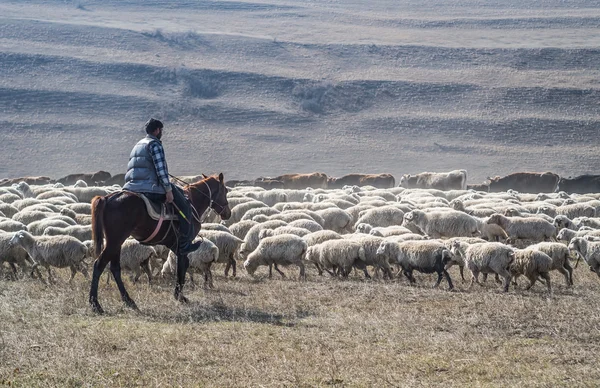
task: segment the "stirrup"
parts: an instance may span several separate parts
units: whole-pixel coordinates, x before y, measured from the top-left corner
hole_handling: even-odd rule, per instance
[[[178,253],[181,255],[186,255],[197,250],[201,245],[202,241],[197,241],[199,242],[191,243],[193,242],[188,242],[184,245],[180,247],[179,246]]]

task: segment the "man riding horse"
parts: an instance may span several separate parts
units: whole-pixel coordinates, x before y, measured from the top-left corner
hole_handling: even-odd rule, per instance
[[[230,219],[231,213],[227,199],[227,190],[222,173],[214,176],[206,176],[200,181],[187,185],[182,189],[170,183],[161,140],[163,125],[159,120],[151,119],[146,124],[147,136],[136,144],[131,152],[124,190],[115,192],[105,196],[97,196],[92,199],[92,232],[96,255],[89,296],[89,302],[93,311],[103,313],[98,297],[99,278],[108,264],[123,300],[128,307],[138,308],[127,292],[121,277],[120,255],[122,243],[131,236],[144,244],[153,245],[160,244],[166,246],[177,255],[176,283],[174,295],[177,300],[185,303],[188,299],[182,294],[186,272],[189,266],[188,253],[198,249],[200,243],[191,242],[200,229],[200,216],[209,209],[213,210],[224,220]],[[172,203],[175,207],[178,220],[172,221],[175,217],[162,211],[159,217],[151,216],[145,202],[144,196],[162,202]]]
[[[173,203],[177,209],[176,213],[179,219],[179,231],[178,250],[181,255],[185,255],[198,249],[201,242],[192,243],[195,237],[191,223],[192,213],[190,205],[181,187],[170,183],[168,169],[161,140],[164,126],[161,121],[151,118],[145,125],[146,136],[135,145],[131,152],[125,178],[124,190],[142,193],[149,199],[156,202]]]

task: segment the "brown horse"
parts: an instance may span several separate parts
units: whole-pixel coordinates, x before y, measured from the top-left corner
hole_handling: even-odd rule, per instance
[[[138,240],[143,241],[153,234],[158,222],[149,217],[144,201],[135,194],[125,191],[121,191],[105,196],[96,196],[92,201],[92,220],[93,236],[97,258],[94,263],[94,267],[89,297],[89,302],[93,310],[101,315],[104,311],[98,301],[98,285],[100,276],[108,263],[123,300],[127,306],[136,309],[136,304],[127,293],[121,278],[120,256],[121,246],[128,237],[132,236]],[[196,183],[188,185],[184,189],[195,212],[192,222],[195,236],[201,228],[199,217],[210,207],[218,213],[224,221],[232,215],[227,200],[227,191],[222,173],[217,177],[208,177]],[[176,299],[182,302],[187,302],[187,298],[182,295],[182,291],[189,262],[187,255],[183,256],[178,254],[177,233],[178,228],[177,221],[164,223],[153,239],[144,243],[150,245],[163,244],[177,254],[177,282],[174,294]]]

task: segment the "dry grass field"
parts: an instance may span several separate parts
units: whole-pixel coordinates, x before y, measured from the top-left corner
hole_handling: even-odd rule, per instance
[[[600,349],[600,280],[581,263],[574,273],[574,289],[565,288],[563,278],[553,273],[554,295],[548,298],[544,286],[539,284],[529,291],[511,289],[508,294],[502,293],[490,279],[486,285],[467,291],[455,268],[451,270],[458,292],[448,292],[444,281],[440,289],[431,289],[434,277],[417,274],[418,286],[409,286],[404,278],[390,282],[364,280],[356,274],[347,282],[320,276],[310,270],[307,282],[296,281],[296,268],[287,269],[288,279],[266,278],[266,269],[260,270],[258,279],[252,279],[242,270],[236,279],[223,279],[220,266],[215,269],[215,290],[204,291],[199,284],[194,290],[187,286],[190,305],[180,305],[172,299],[172,286],[165,281],[149,286],[146,282],[125,284],[140,307],[139,312],[123,308],[115,284],[101,281],[100,297],[107,312],[105,316],[94,316],[86,305],[89,282],[80,275],[69,286],[67,273],[58,271],[62,279],[58,284],[48,285],[29,279],[0,282],[0,385],[77,387],[84,386],[291,386],[295,387],[312,386],[457,386],[596,386],[600,380],[598,357]]]

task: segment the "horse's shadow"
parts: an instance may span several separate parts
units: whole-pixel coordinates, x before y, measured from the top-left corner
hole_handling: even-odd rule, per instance
[[[312,315],[310,311],[297,311],[290,314],[274,313],[251,308],[244,308],[228,306],[218,300],[209,304],[198,302],[191,302],[177,314],[173,315],[166,311],[153,310],[140,313],[145,316],[153,320],[163,322],[178,323],[201,322],[238,322],[259,323],[287,327],[295,327],[299,320]]]

